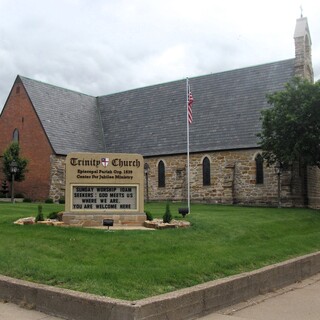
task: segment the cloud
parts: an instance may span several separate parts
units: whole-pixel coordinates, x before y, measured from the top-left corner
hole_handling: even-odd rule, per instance
[[[293,33],[296,19],[300,14],[300,1],[293,0],[281,1],[272,0],[267,2],[226,0],[221,2],[208,0],[191,1],[187,0],[119,0],[115,1],[107,0],[27,0],[0,0],[0,10],[3,18],[0,22],[0,110],[3,105],[17,74],[96,96],[179,79],[270,62],[294,57]],[[311,0],[304,0],[304,12],[308,19],[313,42],[314,69],[316,78],[320,79],[320,34],[320,6]]]

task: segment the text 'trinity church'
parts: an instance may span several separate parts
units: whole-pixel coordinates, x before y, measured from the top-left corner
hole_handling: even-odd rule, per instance
[[[95,97],[31,79],[18,75],[10,91],[0,118],[0,157],[12,141],[17,141],[21,148],[21,155],[30,160],[25,181],[15,184],[15,191],[34,200],[44,200],[50,198],[56,201],[65,196],[65,158],[71,152],[114,153],[137,153],[143,155],[145,162],[145,199],[150,200],[185,200],[187,196],[186,114],[185,109],[186,95],[185,80],[181,80]],[[300,76],[313,81],[313,72],[311,54],[311,40],[307,19],[303,17],[297,20],[294,32],[294,43],[293,58],[245,68],[190,78],[194,98],[193,111],[193,121],[190,127],[190,174],[191,202],[264,205],[277,205],[277,175],[273,167],[267,167],[261,156],[257,135],[261,128],[261,110],[269,107],[265,95],[283,89],[285,84],[295,76]],[[281,181],[281,202],[287,206],[301,206],[320,207],[319,172],[316,168],[301,169],[299,164],[283,174]],[[0,172],[0,185],[5,177]]]

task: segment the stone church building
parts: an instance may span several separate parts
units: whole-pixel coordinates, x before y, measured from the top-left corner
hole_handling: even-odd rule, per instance
[[[185,200],[187,196],[186,157],[186,81],[182,80],[96,97],[91,96],[37,81],[17,75],[0,117],[0,156],[13,140],[19,142],[23,156],[30,160],[25,181],[16,184],[15,190],[34,200],[54,199],[55,201],[64,196],[65,180],[65,156],[71,152],[130,153],[141,153],[145,160],[145,197],[149,200]],[[193,122],[190,126],[190,164],[191,202],[267,205],[277,205],[277,180],[274,168],[268,167],[263,163],[256,136],[261,127],[261,109],[268,108],[266,94],[283,89],[284,84],[296,75],[313,80],[313,73],[311,57],[311,39],[306,18],[298,18],[294,34],[295,57],[287,60],[196,77],[189,79],[194,99],[193,110]],[[302,170],[298,166],[281,175],[281,200],[284,205],[320,207],[320,191],[316,183],[320,177],[317,169]]]

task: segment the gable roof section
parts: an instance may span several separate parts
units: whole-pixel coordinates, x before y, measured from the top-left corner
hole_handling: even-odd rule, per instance
[[[266,94],[283,89],[283,85],[294,76],[294,59],[291,59],[272,63],[193,78],[189,80],[194,99],[193,108],[193,122],[190,126],[190,152],[196,152],[250,148],[257,148],[257,134],[261,128],[260,118],[262,109],[267,108]],[[186,153],[186,79],[172,82],[128,91],[110,95],[98,97],[98,101],[106,144],[106,152],[118,152],[139,153],[146,156]]]
[[[185,136],[179,123],[183,121],[185,115],[183,102],[185,98],[185,90],[183,82],[179,81],[168,83],[129,91],[97,98],[102,120],[106,144],[106,150],[109,152],[118,152],[139,153],[143,155],[152,155],[176,153],[184,149],[185,143]]]
[[[56,153],[64,155],[74,151],[83,152],[104,152],[104,147],[103,135],[101,127],[101,121],[95,98],[87,95],[19,76],[18,77],[23,84],[53,148]]]
[[[165,155],[186,153],[186,120],[186,79],[99,97],[97,98],[23,77],[18,76],[17,80],[22,82],[54,150],[58,154],[67,154],[71,152],[112,152],[139,153],[145,156]],[[266,94],[283,89],[283,85],[294,76],[294,59],[282,61],[246,68],[191,78],[190,83],[194,99],[193,108],[193,122],[190,126],[190,152],[198,152],[252,148],[258,147],[256,134],[261,130],[260,118],[262,109],[268,108]]]

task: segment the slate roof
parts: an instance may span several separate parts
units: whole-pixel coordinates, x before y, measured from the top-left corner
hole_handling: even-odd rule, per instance
[[[16,81],[21,81],[25,88],[53,148],[56,153],[64,155],[74,151],[89,152],[104,152],[104,143],[100,117],[97,105],[97,98],[55,86],[19,76]]]
[[[165,155],[186,153],[186,136],[186,79],[127,91],[98,97],[94,97],[19,76],[17,79],[23,83],[52,146],[56,154],[67,154],[74,151],[85,152],[139,153],[145,156]],[[294,59],[191,78],[189,81],[194,98],[193,109],[193,122],[190,126],[190,152],[198,152],[252,148],[257,148],[257,134],[261,127],[260,117],[262,109],[267,108],[266,94],[283,89],[283,85],[294,76]]]
[[[283,85],[294,76],[294,59],[291,59],[272,63],[192,78],[189,81],[194,98],[193,109],[193,122],[190,126],[190,152],[196,152],[251,148],[257,148],[257,139],[256,134],[260,131],[261,125],[260,118],[262,109],[267,108],[266,94],[283,89]],[[118,152],[139,153],[146,156],[186,153],[186,79],[104,96],[97,98],[101,116],[106,145],[106,152]]]

